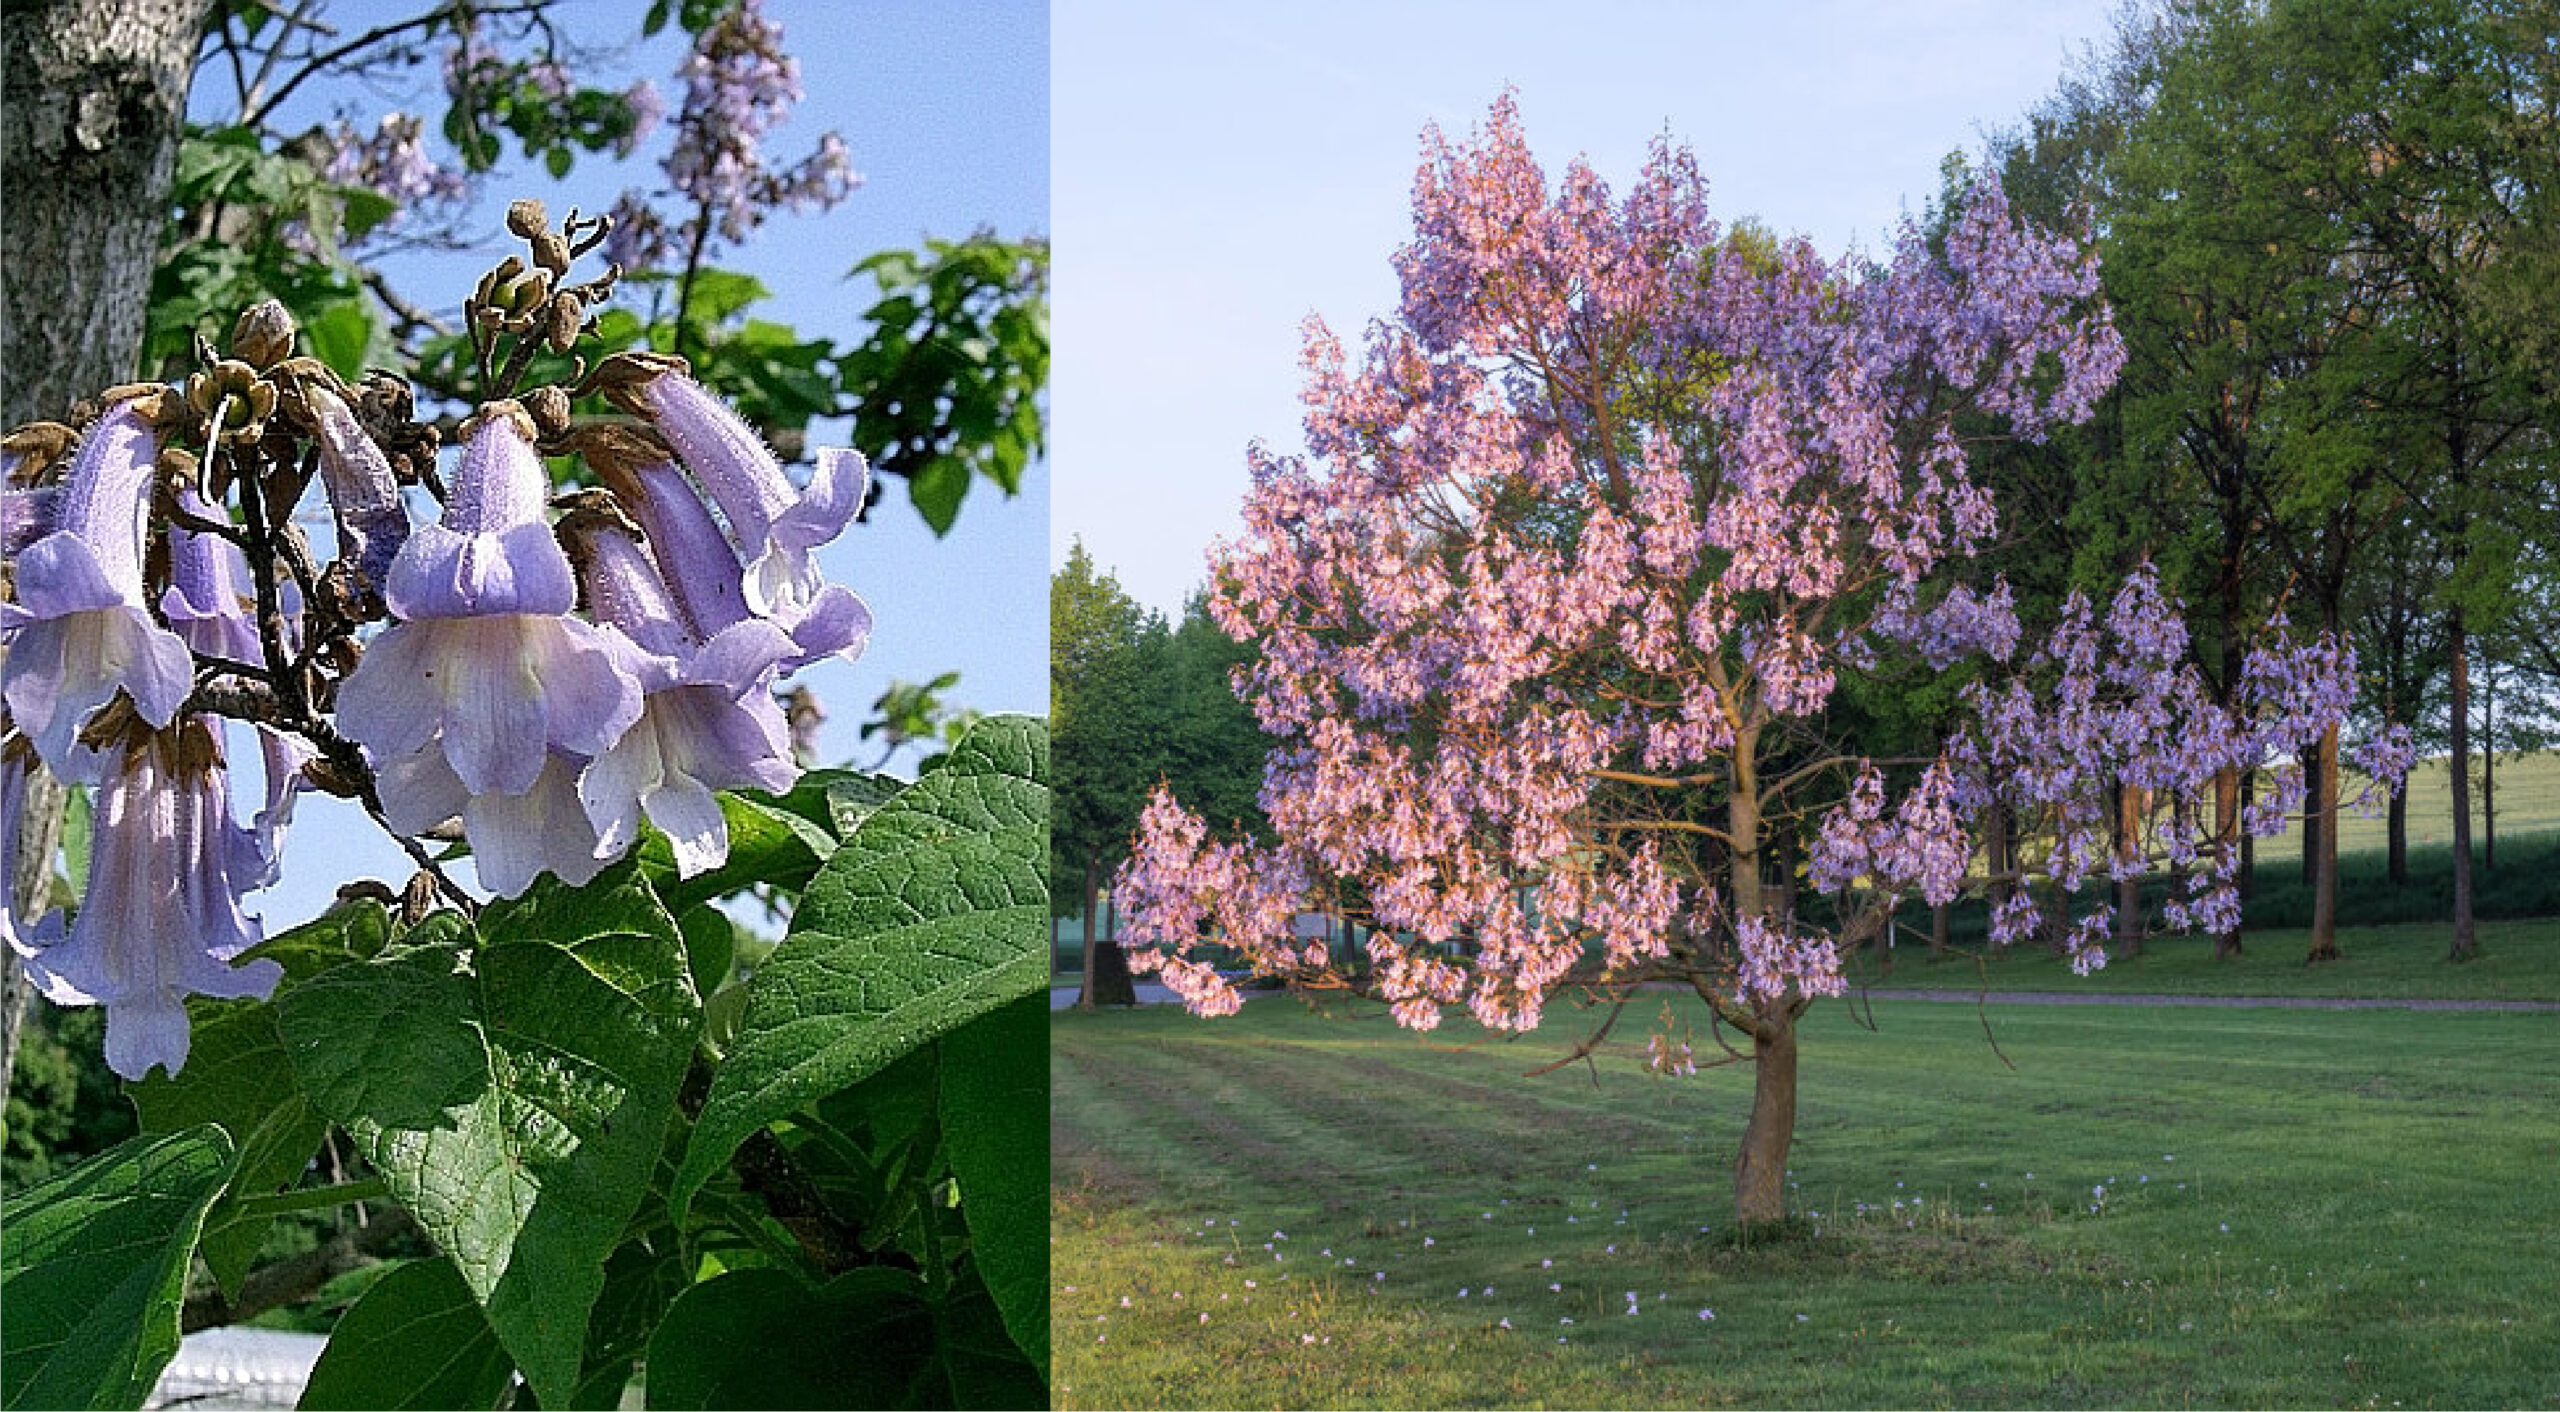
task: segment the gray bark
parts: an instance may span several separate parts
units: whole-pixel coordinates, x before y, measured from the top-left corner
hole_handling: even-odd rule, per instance
[[[135,377],[152,272],[165,223],[189,83],[211,0],[12,0],[0,14],[0,220],[7,230],[8,258],[0,263],[0,430],[36,419],[62,419],[74,402]],[[0,947],[0,1090],[14,1067],[23,983],[14,955]],[[20,833],[22,853],[43,846],[47,859],[60,828],[61,792],[30,790]],[[29,864],[12,858],[7,871],[13,884],[27,875]]]

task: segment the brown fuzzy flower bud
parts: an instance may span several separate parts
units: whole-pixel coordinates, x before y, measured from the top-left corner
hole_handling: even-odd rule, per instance
[[[244,311],[235,322],[230,339],[231,356],[263,372],[292,355],[296,336],[296,327],[292,316],[278,300],[263,300]]]
[[[507,229],[519,238],[533,240],[548,232],[549,222],[546,208],[543,202],[534,198],[521,198],[509,203],[506,219]]]

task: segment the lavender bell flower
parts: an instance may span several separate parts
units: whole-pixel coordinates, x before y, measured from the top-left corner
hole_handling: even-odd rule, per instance
[[[383,450],[365,434],[348,404],[331,390],[308,381],[299,387],[318,434],[321,478],[339,530],[339,558],[351,564],[367,583],[378,589],[387,582],[392,563],[408,537],[409,522],[395,474]]]
[[[284,973],[272,959],[229,964],[263,936],[258,921],[242,914],[238,897],[269,870],[253,836],[233,822],[215,722],[192,717],[111,749],[97,794],[94,850],[84,903],[67,929],[58,912],[44,919],[20,948],[31,981],[48,1000],[65,1005],[105,1005],[107,1013],[106,1056],[115,1073],[138,1081],[155,1065],[175,1076],[189,1055],[188,995],[265,999]]]
[[[646,534],[665,573],[666,587],[697,633],[707,639],[758,613],[748,603],[747,582],[738,556],[690,480],[673,463],[656,460],[622,476],[607,474],[618,498]],[[873,620],[867,607],[848,587],[824,582],[795,620],[774,620],[788,637],[791,651],[779,664],[786,674],[828,656],[858,657],[867,643]]]
[[[199,655],[257,667],[266,660],[253,614],[254,591],[246,557],[237,545],[217,535],[173,525],[169,531],[170,583],[161,596],[161,612],[192,650]],[[220,522],[223,511],[208,504],[190,487],[177,493],[178,509],[197,519]]]
[[[531,423],[513,402],[484,406],[468,437],[443,520],[412,535],[391,564],[385,602],[400,620],[371,647],[339,692],[340,729],[385,761],[406,757],[435,741],[469,794],[521,794],[533,788],[553,748],[590,756],[610,746],[639,714],[639,689],[606,637],[569,615],[577,602],[574,576],[545,516],[550,483],[532,441]]]
[[[95,752],[78,746],[76,734],[94,712],[123,690],[146,721],[157,728],[170,724],[191,689],[193,664],[186,642],[153,620],[146,605],[142,565],[157,437],[135,402],[128,400],[112,407],[83,441],[53,506],[54,528],[13,557],[15,603],[0,604],[0,634],[5,634],[9,650],[0,665],[0,696],[47,764],[69,779],[94,782],[103,766]]]
[[[415,753],[387,762],[380,771],[386,819],[401,833],[421,833],[458,814],[473,848],[472,860],[480,883],[501,896],[519,896],[545,870],[572,887],[591,881],[620,850],[605,851],[583,807],[577,782],[588,761],[584,756],[557,751],[548,752],[531,787],[516,794],[472,793],[465,787],[440,748],[432,742]]]
[[[650,419],[725,518],[744,568],[743,585],[748,608],[788,631],[808,659],[834,652],[857,653],[868,632],[868,614],[847,590],[828,584],[814,551],[840,536],[861,508],[868,491],[868,464],[850,449],[820,448],[810,485],[795,489],[769,447],[736,413],[674,365],[658,365],[624,398]]]
[[[636,840],[643,813],[669,836],[681,876],[693,876],[726,861],[729,835],[714,790],[752,786],[776,792],[788,789],[798,772],[791,762],[788,727],[770,690],[778,664],[791,655],[794,645],[778,628],[759,619],[743,616],[705,637],[669,585],[683,574],[665,576],[625,528],[603,516],[585,516],[568,524],[591,611],[600,623],[629,636],[647,657],[641,718],[614,746],[594,759],[579,781],[579,794],[605,853],[617,856]]]

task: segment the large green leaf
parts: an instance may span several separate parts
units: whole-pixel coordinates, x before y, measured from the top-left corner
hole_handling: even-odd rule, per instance
[[[868,816],[809,884],[787,938],[755,972],[741,1029],[718,1073],[671,1192],[679,1218],[695,1192],[753,1130],[849,1084],[1007,1001],[1044,991],[1046,984],[1047,739],[1037,720],[999,716],[973,728],[937,769]]]
[[[138,1136],[0,1203],[0,1310],[0,1406],[11,1408],[138,1408],[177,1347],[189,1260],[208,1208],[230,1175],[233,1153],[221,1129],[202,1124],[175,1134]]]
[[[197,997],[189,1001],[192,1037],[188,1062],[175,1078],[160,1070],[128,1087],[146,1132],[172,1132],[209,1121],[222,1127],[239,1150],[233,1179],[206,1219],[201,1251],[225,1294],[235,1296],[273,1217],[234,1218],[240,1199],[286,1190],[299,1182],[325,1134],[327,1122],[302,1094],[284,1050],[273,1005],[255,1001],[220,1001]],[[389,936],[389,918],[376,903],[356,902],[340,905],[310,923],[270,938],[247,954],[276,959],[286,968],[286,991],[328,968],[377,954]]]
[[[466,951],[468,929],[444,929],[451,943],[396,946],[373,963],[337,969],[294,991],[281,1006],[281,1030],[304,1090],[323,1113],[348,1127],[396,1197],[453,1259],[497,1335],[546,1405],[566,1406],[576,1385],[588,1316],[603,1281],[603,1266],[645,1193],[701,1020],[676,928],[628,862],[575,890],[545,877],[520,901],[492,904],[479,918],[480,947]]]
[[[728,831],[729,853],[724,863],[692,878],[677,878],[672,851],[663,834],[650,830],[639,854],[644,871],[652,878],[669,911],[681,915],[692,906],[761,882],[797,889],[836,848],[836,838],[807,819],[772,802],[725,792],[716,796]]]
[[[1049,1405],[1046,1382],[1016,1348],[972,1267],[965,1261],[938,1303],[916,1275],[880,1267],[855,1270],[814,1291],[789,1273],[768,1269],[735,1270],[693,1287],[675,1301],[650,1342],[646,1394],[650,1408],[1023,1408]],[[788,1328],[794,1336],[777,1340],[772,1331]]]
[[[434,1258],[407,1262],[380,1278],[340,1317],[308,1380],[299,1405],[311,1409],[481,1409],[501,1406],[512,1382],[514,1366],[465,1282],[449,1260]]]
[[[941,1044],[940,1097],[943,1137],[953,1175],[957,1178],[976,1264],[1005,1328],[1044,1374],[1049,1362],[1048,1250],[1049,1163],[1048,1004],[1045,993],[1013,1001],[945,1037]]]

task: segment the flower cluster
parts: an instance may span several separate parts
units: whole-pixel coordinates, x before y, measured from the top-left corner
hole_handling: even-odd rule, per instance
[[[482,886],[514,897],[545,871],[580,884],[638,843],[644,819],[665,833],[682,876],[717,868],[729,851],[719,789],[787,789],[798,772],[776,685],[801,665],[862,651],[871,622],[862,601],[820,572],[815,553],[842,533],[864,502],[868,469],[853,451],[819,451],[812,481],[796,486],[761,439],[669,357],[618,354],[591,376],[638,421],[580,423],[557,388],[485,403],[465,426],[435,521],[411,525],[401,491],[433,458],[434,432],[405,421],[406,389],[348,388],[315,361],[290,358],[290,321],[260,309],[234,335],[249,361],[225,359],[179,386],[118,388],[85,434],[43,423],[7,437],[8,598],[0,603],[0,847],[14,857],[19,801],[37,764],[96,791],[94,859],[78,911],[26,919],[0,906],[0,933],[50,1000],[107,1007],[109,1062],[129,1078],[186,1061],[186,995],[266,996],[281,974],[273,961],[236,961],[262,934],[241,899],[272,881],[296,792],[313,786],[356,796],[401,835],[430,834],[458,816]],[[337,522],[338,556],[324,570],[271,532],[314,467]],[[262,761],[266,802],[248,825],[237,821],[220,711],[252,725]],[[545,454],[578,456],[603,487],[556,514]],[[222,501],[237,486],[241,519]]]
[[[331,183],[371,188],[394,201],[393,221],[418,204],[456,201],[468,193],[467,177],[437,162],[424,147],[424,119],[395,111],[384,116],[373,133],[360,133],[343,121],[333,123],[326,133],[331,149],[322,174]]]
[[[1414,189],[1415,239],[1395,255],[1402,305],[1356,356],[1319,323],[1306,336],[1306,457],[1255,453],[1242,537],[1215,550],[1213,615],[1261,650],[1239,685],[1275,742],[1262,799],[1289,868],[1352,881],[1372,924],[1361,983],[1418,1026],[1457,1003],[1497,1029],[1535,1024],[1543,995],[1567,980],[1667,973],[1700,976],[1741,1007],[1782,1006],[1837,985],[1836,947],[1770,916],[1759,884],[1762,800],[1733,804],[1731,782],[1790,730],[1820,718],[1845,670],[1922,638],[1937,652],[2012,647],[2017,631],[2006,590],[1945,593],[1932,575],[1988,543],[1997,521],[1954,430],[1958,416],[1987,412],[2028,435],[2083,415],[2122,355],[2085,254],[2015,219],[1995,183],[1977,189],[1944,259],[1913,229],[1888,268],[1826,263],[1800,241],[1765,259],[1732,245],[1707,213],[1704,182],[1691,156],[1664,142],[1623,198],[1579,162],[1550,184],[1506,96],[1468,144],[1430,133]],[[1934,897],[1953,893],[1967,855],[1951,769],[1897,813],[1880,811],[1827,856],[1843,879],[1877,872]],[[1144,835],[1120,881],[1123,909],[1136,914],[1190,893],[1205,850],[1164,826]],[[1250,934],[1208,917],[1213,936],[1265,970],[1286,929]],[[1150,938],[1178,959],[1202,938],[1189,916]]]
[[[773,207],[824,209],[842,200],[860,183],[840,135],[824,134],[817,152],[796,166],[778,170],[767,165],[761,147],[767,134],[782,123],[803,95],[796,61],[783,51],[781,28],[764,17],[759,0],[741,0],[703,33],[679,71],[686,92],[677,122],[678,138],[665,166],[675,190],[717,218],[720,235],[732,241],[744,239]]]
[[[2145,569],[2101,612],[2078,600],[2036,653],[2007,586],[1973,569],[1999,525],[1968,448],[2000,430],[2028,439],[2087,417],[2123,362],[2090,252],[2019,219],[1992,177],[1965,192],[1942,242],[1907,227],[1888,263],[1827,262],[1800,240],[1771,252],[1732,240],[1710,219],[1696,163],[1665,142],[1623,199],[1580,162],[1553,184],[1535,162],[1507,95],[1466,144],[1429,132],[1414,189],[1414,239],[1394,256],[1402,302],[1356,354],[1318,322],[1306,331],[1304,457],[1254,450],[1241,536],[1214,549],[1212,615],[1259,652],[1237,684],[1274,742],[1261,795],[1276,845],[1208,845],[1203,824],[1160,797],[1118,882],[1118,899],[1168,968],[1214,942],[1273,975],[1299,966],[1278,904],[1242,916],[1214,905],[1233,879],[1307,876],[1358,902],[1371,931],[1345,977],[1421,1028],[1461,1003],[1491,1028],[1527,1028],[1556,986],[1667,974],[1695,981],[1738,1023],[1775,1022],[1840,985],[1840,938],[1783,913],[1771,884],[1778,828],[1803,829],[1815,885],[1949,901],[1967,884],[1975,819],[1996,802],[2055,843],[2045,864],[2068,889],[2148,865],[2147,843],[2114,838],[2120,800],[2188,801],[2222,769],[2262,767],[2261,812],[2300,793],[2277,762],[2344,713],[2348,664],[2335,648],[2270,641],[2236,702],[2215,704],[2190,667],[2176,612]],[[1844,673],[1959,662],[1985,664],[1968,704],[1981,720],[1888,797],[1888,768],[1798,745],[1820,734]],[[2185,839],[2157,850],[2196,881],[2177,916],[2210,924],[2228,913],[2189,806]],[[1995,913],[2003,936],[2034,918],[2019,889]],[[2083,924],[2082,963],[2101,957]]]

